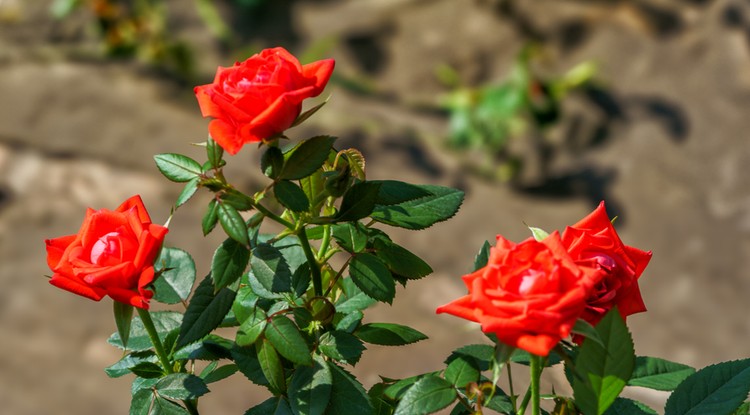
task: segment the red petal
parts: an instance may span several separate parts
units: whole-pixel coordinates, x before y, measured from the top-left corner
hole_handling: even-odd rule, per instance
[[[214,140],[226,151],[230,154],[233,155],[237,154],[244,144],[238,137],[238,129],[232,124],[220,119],[215,119],[210,122],[209,127],[209,132]]]
[[[47,255],[47,262],[49,267],[54,271],[58,265],[67,247],[75,241],[77,235],[70,235],[66,236],[45,240]]]
[[[314,88],[310,96],[313,97],[317,96],[323,91],[331,76],[336,62],[332,59],[327,59],[307,64],[302,67],[302,73],[305,78],[312,79]]]
[[[105,291],[97,288],[91,287],[73,278],[69,278],[59,274],[54,274],[52,278],[49,281],[52,285],[84,297],[97,301],[101,300],[105,296]]]

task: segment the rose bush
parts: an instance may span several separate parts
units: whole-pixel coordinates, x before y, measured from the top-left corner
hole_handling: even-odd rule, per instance
[[[301,111],[301,106],[304,99],[317,96],[323,91],[333,71],[334,63],[332,59],[321,60],[302,66],[297,59],[282,47],[271,49],[266,49],[242,62],[228,68],[219,67],[213,83],[195,87],[195,92],[203,116],[214,118],[209,125],[209,131],[213,139],[230,154],[237,154],[244,144],[251,142],[260,142],[282,132],[291,126]]]
[[[597,268],[603,271],[603,277],[591,292],[586,300],[586,306],[582,318],[591,324],[596,325],[610,309],[616,306],[624,320],[630,314],[646,311],[638,284],[638,279],[650,261],[652,254],[623,244],[606,212],[605,205],[603,201],[595,210],[573,226],[566,228],[562,235],[562,244],[576,263],[583,266]]]
[[[559,233],[555,232],[540,242],[532,238],[517,244],[498,236],[496,246],[491,248],[487,266],[463,277],[469,294],[437,309],[437,313],[449,313],[468,320],[480,323],[484,332],[495,334],[502,342],[540,356],[546,356],[559,341],[568,336],[584,308],[586,299],[593,286],[598,282],[603,274],[595,268],[577,266],[561,244]]]
[[[98,210],[88,209],[82,225],[77,234],[46,240],[47,260],[49,266],[54,273],[50,281],[52,285],[85,297],[98,301],[106,295],[119,302],[145,309],[149,308],[149,300],[154,293],[146,287],[153,282],[155,276],[153,263],[160,250],[168,229],[152,223],[140,197],[136,195],[128,199],[113,211],[105,209]]]

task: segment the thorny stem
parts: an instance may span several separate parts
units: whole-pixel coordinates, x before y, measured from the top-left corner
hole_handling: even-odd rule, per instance
[[[322,279],[320,266],[313,252],[304,229],[303,227],[297,235],[299,239],[307,260],[309,264],[312,275],[312,279],[315,296],[323,296],[322,287]]]

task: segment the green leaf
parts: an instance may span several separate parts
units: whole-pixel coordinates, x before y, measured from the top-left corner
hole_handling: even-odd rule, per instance
[[[489,402],[485,403],[485,407],[493,410],[500,413],[512,413],[513,409],[513,405],[508,395],[504,393],[501,389],[497,388],[495,391],[495,394]]]
[[[237,332],[236,339],[237,346],[247,346],[253,344],[263,332],[267,323],[267,317],[264,311],[259,307],[254,307],[251,316],[243,321]]]
[[[261,158],[261,170],[268,178],[276,179],[283,169],[284,157],[281,151],[278,147],[269,147],[263,154]]]
[[[578,319],[575,324],[571,332],[571,333],[579,335],[591,340],[603,347],[605,347],[603,342],[595,328],[591,324],[586,321],[582,319]]]
[[[176,182],[186,182],[200,176],[202,173],[201,165],[193,159],[183,155],[171,153],[154,155],[154,157],[157,167],[164,176],[170,180]]]
[[[299,125],[310,117],[323,107],[327,103],[330,96],[326,100],[301,114],[296,118],[290,127],[291,128]]]
[[[459,356],[473,359],[477,364],[477,368],[481,371],[488,370],[494,355],[495,351],[493,346],[484,344],[472,344],[463,346],[453,351],[445,363],[448,364],[454,356]]]
[[[312,366],[300,366],[296,368],[289,384],[289,401],[291,408],[294,413],[309,415],[323,415],[331,397],[332,381],[332,376],[331,371],[325,361],[320,358],[316,358],[313,362]]]
[[[189,415],[188,411],[184,408],[176,403],[169,400],[165,399],[160,396],[156,396],[153,400],[153,405],[148,415]]]
[[[249,240],[246,223],[245,222],[237,210],[233,207],[226,203],[219,203],[217,212],[220,224],[228,236],[241,244],[246,246],[249,245]]]
[[[687,378],[676,388],[667,401],[665,408],[665,415],[688,415],[710,414],[714,415],[731,414],[740,407],[747,398],[750,387],[750,359],[744,359],[719,363],[703,368]]]
[[[202,217],[202,229],[204,236],[209,234],[215,227],[218,222],[218,211],[219,205],[216,199],[213,199],[209,202],[206,214]]]
[[[374,180],[369,182],[371,183],[380,184],[379,191],[376,200],[376,204],[386,206],[391,205],[395,205],[417,199],[430,196],[433,194],[421,186],[393,180]]]
[[[658,358],[640,356],[636,357],[635,366],[631,377],[628,383],[629,386],[637,386],[664,391],[672,391],[684,380],[689,376],[695,373],[695,369],[689,366]]]
[[[733,414],[734,415],[746,415],[750,414],[750,401],[742,404]]]
[[[343,292],[339,297],[335,305],[336,311],[345,314],[351,313],[351,312],[364,310],[377,302],[376,301],[362,292],[358,286],[350,279],[346,279],[342,280]]]
[[[283,396],[270,398],[258,405],[246,411],[244,415],[295,415],[292,411],[289,404]]]
[[[480,250],[476,256],[474,260],[474,267],[473,271],[476,271],[486,266],[488,262],[490,253],[491,246],[489,242],[485,241]]]
[[[209,273],[196,289],[194,294],[186,311],[180,330],[180,334],[176,343],[176,347],[180,348],[186,345],[199,340],[217,328],[231,308],[236,292],[228,288],[224,288],[220,290],[215,294],[211,276]]]
[[[350,276],[353,282],[366,294],[376,300],[390,304],[395,296],[395,282],[390,272],[385,264],[374,255],[367,253],[363,253],[354,256],[349,265]]]
[[[220,367],[207,373],[201,373],[201,377],[207,385],[208,384],[213,383],[222,380],[231,376],[238,371],[238,366],[235,364],[229,364]]]
[[[277,315],[268,322],[265,333],[266,338],[270,341],[279,353],[290,361],[299,365],[312,365],[312,358],[307,344],[294,323],[286,317],[282,315]]]
[[[292,275],[288,264],[282,253],[278,248],[268,244],[263,243],[257,245],[253,251],[250,263],[253,274],[266,290],[273,292],[287,292],[291,291],[291,285]]]
[[[321,167],[328,157],[336,137],[326,136],[316,136],[302,142],[284,155],[285,161],[284,165],[278,177],[281,179],[292,180],[299,180],[311,175]]]
[[[274,194],[279,203],[285,207],[295,212],[302,212],[307,211],[310,207],[310,202],[302,189],[292,182],[284,180],[277,182],[274,186]]]
[[[398,227],[414,230],[424,229],[434,224],[448,219],[455,215],[463,202],[464,192],[452,188],[430,185],[419,185],[423,190],[428,191],[432,195],[393,205],[377,205],[370,216],[379,222]]]
[[[216,292],[232,284],[242,276],[248,264],[250,257],[250,253],[246,246],[239,243],[233,239],[226,239],[217,249],[213,255],[211,267],[211,275],[214,282],[214,289]]]
[[[144,361],[137,364],[130,368],[130,371],[136,375],[142,378],[161,378],[164,374],[164,369],[159,365],[153,362]]]
[[[602,415],[615,400],[622,390],[631,376],[635,362],[633,342],[624,321],[615,306],[598,324],[596,330],[605,347],[587,338],[581,347],[576,360],[575,367],[577,374],[573,383],[574,397],[577,405],[585,415]]]
[[[166,398],[182,400],[194,399],[203,395],[209,391],[204,381],[199,377],[195,375],[184,373],[174,373],[165,376],[156,383],[155,389],[158,394]]]
[[[155,352],[148,350],[150,351],[136,352],[130,353],[121,358],[118,362],[104,369],[105,373],[111,378],[117,378],[125,375],[131,373],[130,369],[143,362],[157,363],[158,359],[154,353]]]
[[[426,335],[412,328],[403,325],[388,323],[369,323],[361,326],[354,334],[365,342],[373,344],[392,346],[399,346],[414,343],[428,338]]]
[[[200,177],[195,177],[187,182],[187,183],[178,197],[175,203],[175,207],[179,207],[186,203],[196,193],[198,189],[198,185],[200,181]]]
[[[297,268],[292,275],[292,287],[295,294],[300,297],[309,289],[311,281],[311,271],[309,265],[306,263],[304,263]]]
[[[113,301],[113,307],[114,317],[116,324],[118,334],[122,342],[123,347],[127,347],[128,338],[129,338],[134,308],[132,305],[119,302],[120,301]]]
[[[315,199],[325,190],[325,182],[321,171],[318,171],[307,177],[300,180],[300,186],[310,201],[318,200],[317,204],[309,209],[313,212],[319,212],[325,200],[324,198]]]
[[[358,182],[349,188],[344,195],[339,211],[334,218],[338,222],[352,222],[367,217],[372,213],[376,206],[375,204],[379,193],[380,184],[371,182]]]
[[[427,377],[434,376],[438,376],[441,372],[439,371],[422,374],[399,380],[392,384],[387,386],[382,394],[392,400],[400,400],[410,387],[420,380]],[[385,381],[392,382],[396,379],[387,379],[380,376]]]
[[[241,373],[253,383],[263,386],[269,386],[269,381],[265,376],[261,367],[257,351],[260,347],[259,342],[253,347],[246,347],[234,346],[231,350],[231,356],[237,365]]]
[[[327,413],[334,414],[346,414],[369,415],[373,414],[373,408],[368,395],[361,384],[349,373],[345,370],[332,362],[328,362],[332,377],[332,387],[330,401],[327,409]]]
[[[374,245],[377,257],[384,261],[390,270],[397,275],[410,279],[419,279],[425,277],[433,272],[432,268],[424,261],[416,255],[404,248],[390,241],[383,239],[376,239]]]
[[[447,381],[437,376],[428,376],[418,381],[410,388],[404,394],[397,407],[394,415],[421,415],[433,413],[450,405],[457,397],[456,389]]]
[[[130,404],[129,415],[142,415],[149,414],[149,410],[151,406],[154,396],[153,392],[149,389],[142,389],[132,394],[131,402]]]
[[[248,211],[254,209],[253,199],[245,194],[234,189],[229,189],[222,191],[219,195],[221,203],[228,205],[232,207],[238,211]]]
[[[480,378],[479,364],[474,358],[460,355],[453,355],[449,360],[444,376],[446,380],[458,388],[463,388],[471,382],[478,382]]]
[[[336,224],[331,227],[332,231],[332,235],[340,247],[350,253],[355,253],[362,252],[366,247],[368,238],[364,226],[357,222],[353,222],[349,223],[342,223]]]
[[[128,338],[127,347],[124,346],[118,333],[111,335],[107,341],[114,346],[130,351],[144,351],[152,348],[152,344],[149,336],[140,318],[136,315],[132,321]],[[183,316],[181,313],[169,311],[150,311],[151,316],[159,338],[163,342],[169,332],[180,327]]]
[[[354,365],[358,362],[365,347],[360,339],[349,333],[337,330],[324,333],[320,338],[318,347],[321,352],[332,359]]]
[[[213,138],[209,135],[207,140],[206,147],[207,159],[213,168],[220,168],[224,164],[222,159],[224,151],[224,149],[215,142]]]
[[[232,341],[213,334],[209,334],[200,341],[192,343],[175,351],[174,356],[174,360],[207,360],[214,361],[227,358],[231,355],[230,351],[232,347]]]
[[[529,230],[531,231],[532,235],[535,239],[535,240],[540,241],[544,240],[548,235],[549,237],[549,233],[540,228],[528,226]]]
[[[353,333],[359,326],[363,317],[363,312],[355,310],[347,314],[336,313],[334,317],[335,330],[343,331],[349,333]]]
[[[284,371],[276,350],[269,340],[264,339],[263,341],[256,343],[258,360],[263,374],[268,381],[270,390],[275,393],[283,393],[286,389],[286,385]]]
[[[190,294],[196,278],[196,273],[195,264],[191,256],[185,251],[175,248],[168,248],[166,247],[161,250],[160,255],[155,262],[155,269],[159,276],[154,282],[154,300],[167,304],[175,304],[187,300]]]
[[[618,397],[605,413],[605,415],[657,415],[657,412],[651,408],[640,402],[625,398]]]

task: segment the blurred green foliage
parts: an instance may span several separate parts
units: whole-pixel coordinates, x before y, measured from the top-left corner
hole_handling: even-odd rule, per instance
[[[437,69],[437,76],[445,84],[454,88],[443,100],[441,106],[450,112],[450,134],[448,138],[449,145],[456,149],[475,152],[480,159],[472,158],[474,171],[496,180],[507,181],[514,178],[522,166],[524,159],[510,150],[511,141],[543,133],[560,120],[561,106],[570,92],[583,87],[592,81],[597,71],[595,64],[589,60],[579,64],[561,76],[551,77],[538,76],[532,69],[533,60],[539,53],[539,49],[530,44],[519,52],[508,78],[500,83],[475,87],[463,87],[456,71],[445,65]]]

